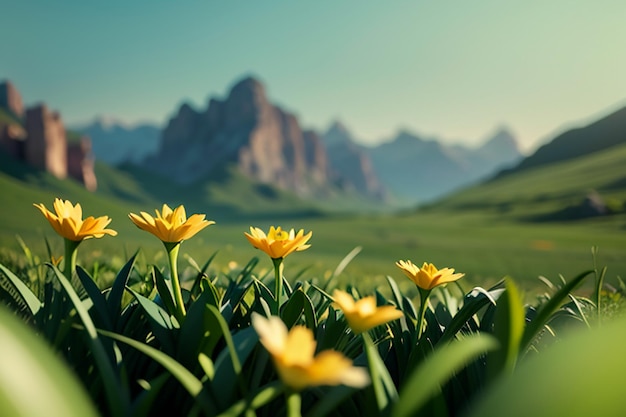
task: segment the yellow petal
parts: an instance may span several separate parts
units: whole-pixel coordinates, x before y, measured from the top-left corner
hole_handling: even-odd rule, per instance
[[[75,206],[69,201],[56,198],[53,204],[56,215],[47,210],[43,204],[34,204],[42,213],[57,233],[66,239],[79,242],[85,239],[94,238],[100,238],[107,234],[114,236],[118,233],[111,229],[105,229],[111,220],[106,216],[95,218],[91,216],[83,221],[82,216],[82,208],[78,202]]]
[[[133,213],[129,213],[129,218],[137,227],[154,235],[162,241],[166,243],[177,243],[190,238],[206,227],[216,222],[205,220],[205,215],[195,214],[187,218],[184,206],[180,205],[173,210],[166,204],[164,204],[161,211],[155,209],[156,217],[142,211],[139,216]]]
[[[401,318],[403,315],[403,312],[390,305],[378,307],[373,296],[365,297],[356,302],[348,293],[340,290],[334,290],[333,295],[336,306],[341,309],[351,329],[357,333],[361,333],[379,325]]]

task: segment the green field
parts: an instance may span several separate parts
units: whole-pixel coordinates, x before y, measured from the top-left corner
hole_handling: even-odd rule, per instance
[[[201,264],[216,250],[215,267],[225,267],[231,260],[241,264],[260,253],[250,247],[243,234],[252,225],[265,228],[272,224],[314,231],[310,249],[288,259],[286,263],[287,273],[309,268],[307,274],[323,279],[357,246],[362,250],[345,269],[342,279],[367,288],[384,284],[384,275],[390,275],[402,282],[400,271],[394,265],[397,260],[410,259],[415,263],[432,262],[439,267],[452,267],[467,274],[463,285],[488,285],[507,275],[513,276],[523,289],[535,290],[542,288],[538,276],[544,276],[555,282],[561,273],[566,278],[593,267],[591,247],[599,247],[598,266],[608,266],[608,283],[615,283],[617,276],[626,277],[626,213],[620,213],[606,217],[566,222],[529,221],[529,217],[550,213],[581,200],[589,189],[595,189],[607,198],[622,203],[625,199],[623,166],[626,159],[626,145],[608,152],[595,154],[584,159],[533,170],[463,191],[426,208],[398,214],[334,214],[320,215],[318,211],[299,202],[293,214],[289,210],[295,203],[288,197],[268,191],[260,195],[250,183],[236,177],[221,185],[197,189],[189,188],[184,200],[189,213],[202,212],[217,223],[183,244],[183,250]],[[163,202],[178,204],[170,188],[154,183],[143,186],[127,173],[104,167],[99,168],[100,191],[92,195],[71,181],[60,181],[18,166],[19,176],[0,174],[0,187],[3,203],[0,207],[0,244],[14,251],[20,249],[15,236],[19,235],[35,253],[45,256],[44,236],[48,237],[54,251],[61,255],[62,243],[32,203],[42,202],[51,208],[54,197],[59,196],[82,204],[85,215],[109,215],[113,220],[110,226],[119,232],[118,237],[84,242],[80,256],[86,265],[95,262],[121,264],[125,256],[141,248],[147,262],[163,262],[160,243],[152,236],[137,229],[127,217],[128,212],[152,211]],[[260,268],[270,269],[272,263],[261,256]]]

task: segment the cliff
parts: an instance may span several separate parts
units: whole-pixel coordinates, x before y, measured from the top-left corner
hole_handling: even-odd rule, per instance
[[[58,178],[63,179],[69,176],[83,183],[88,190],[96,190],[97,183],[93,167],[90,142],[89,137],[80,137],[68,143],[68,136],[60,114],[49,109],[46,104],[41,103],[28,108],[24,111],[20,93],[9,81],[0,83],[0,119],[0,148],[12,157],[40,170],[48,172]]]
[[[323,197],[336,192],[338,183],[351,183],[351,178],[342,178],[339,182],[329,161],[327,151],[316,132],[304,130],[295,115],[269,102],[263,83],[249,76],[235,84],[225,99],[212,98],[206,110],[197,110],[184,103],[162,133],[160,149],[156,155],[148,160],[146,166],[183,184],[187,184],[218,175],[228,166],[235,165],[239,171],[258,182],[272,184],[282,189],[289,190],[303,197]],[[367,197],[379,198],[373,193]],[[353,188],[363,189],[359,184]]]

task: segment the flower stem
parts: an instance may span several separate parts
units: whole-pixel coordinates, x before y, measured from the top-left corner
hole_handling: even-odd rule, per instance
[[[366,354],[372,387],[376,404],[380,415],[387,415],[392,406],[398,399],[398,394],[393,382],[380,356],[377,348],[373,340],[367,331],[362,333],[363,343],[363,347]]]
[[[299,392],[290,390],[286,393],[287,413],[287,417],[301,417],[301,397]]]
[[[65,250],[64,273],[65,277],[69,280],[71,280],[74,271],[76,267],[77,249],[81,241],[73,241],[69,239],[65,238],[64,241],[65,245]]]
[[[181,325],[186,315],[185,305],[184,304],[181,287],[178,275],[177,264],[177,260],[180,247],[180,242],[175,243],[165,242],[164,243],[168,256],[170,265],[172,289],[173,290],[175,309],[174,315]]]
[[[272,258],[274,266],[275,278],[275,302],[273,314],[279,316],[280,310],[282,290],[283,264],[283,258]]]
[[[431,290],[425,290],[418,287],[419,292],[420,296],[420,307],[418,317],[418,328],[417,339],[420,340],[424,329],[424,322],[425,314],[428,304],[428,300]]]

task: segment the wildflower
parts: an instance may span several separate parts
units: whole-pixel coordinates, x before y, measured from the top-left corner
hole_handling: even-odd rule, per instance
[[[369,376],[365,369],[352,366],[352,361],[339,352],[332,350],[325,350],[315,356],[316,344],[311,330],[303,326],[294,326],[289,332],[281,319],[275,315],[267,319],[256,313],[252,314],[252,324],[260,338],[260,341],[270,354],[272,358],[278,374],[282,382],[292,389],[298,391],[310,386],[329,385],[345,385],[360,388],[369,384]]]
[[[206,227],[216,222],[205,220],[205,215],[195,214],[187,218],[184,206],[182,204],[173,210],[166,204],[164,204],[161,212],[155,210],[156,218],[145,212],[140,212],[140,216],[130,212],[129,217],[138,228],[151,233],[165,243],[177,243],[190,238]]]
[[[261,229],[254,227],[250,227],[250,234],[244,233],[246,237],[252,246],[265,252],[273,259],[280,259],[285,257],[295,251],[303,251],[311,246],[306,242],[312,237],[312,231],[305,235],[303,228],[297,233],[292,229],[288,232],[279,227],[271,226],[267,235]]]
[[[162,241],[167,252],[170,266],[170,275],[172,290],[174,298],[174,311],[170,311],[181,324],[186,315],[186,311],[179,278],[178,276],[177,261],[179,251],[182,241],[190,238],[206,227],[216,222],[205,220],[205,215],[195,214],[187,218],[183,204],[172,210],[167,204],[163,204],[162,211],[156,210],[156,218],[145,212],[140,212],[140,216],[130,212],[129,217],[136,226],[141,229],[151,233]],[[162,297],[172,297],[168,294],[161,294]]]
[[[420,297],[420,307],[418,315],[418,339],[422,336],[425,324],[425,314],[428,304],[428,300],[431,292],[435,287],[455,281],[463,277],[464,273],[454,273],[454,269],[446,268],[439,270],[431,263],[424,262],[422,267],[420,268],[415,265],[409,260],[405,261],[399,260],[396,264],[410,280],[415,283],[418,288]]]
[[[50,212],[43,204],[34,204],[46,218],[57,233],[64,238],[74,242],[80,242],[85,239],[94,238],[101,238],[106,234],[113,236],[117,235],[117,231],[110,229],[106,229],[111,220],[108,216],[104,216],[96,218],[92,216],[82,219],[82,208],[80,204],[72,205],[71,201],[56,198],[53,205],[55,213]]]
[[[454,269],[446,268],[439,270],[431,263],[424,263],[420,269],[410,261],[402,261],[402,260],[395,263],[402,270],[404,274],[420,288],[423,290],[431,290],[437,286],[458,280],[465,275],[462,273],[454,273]]]
[[[254,227],[250,227],[250,234],[244,233],[246,237],[252,246],[265,252],[271,257],[274,265],[275,279],[275,283],[274,302],[272,308],[273,314],[278,315],[281,303],[282,293],[283,269],[283,259],[288,255],[295,251],[303,251],[311,246],[307,242],[312,235],[311,231],[305,235],[303,228],[297,233],[292,229],[288,232],[279,227],[271,226],[267,235],[261,229]]]
[[[374,296],[365,297],[355,302],[352,296],[345,292],[340,290],[334,290],[333,295],[335,305],[342,310],[351,329],[357,333],[361,333],[379,325],[401,318],[403,316],[403,312],[390,305],[378,307]]]

